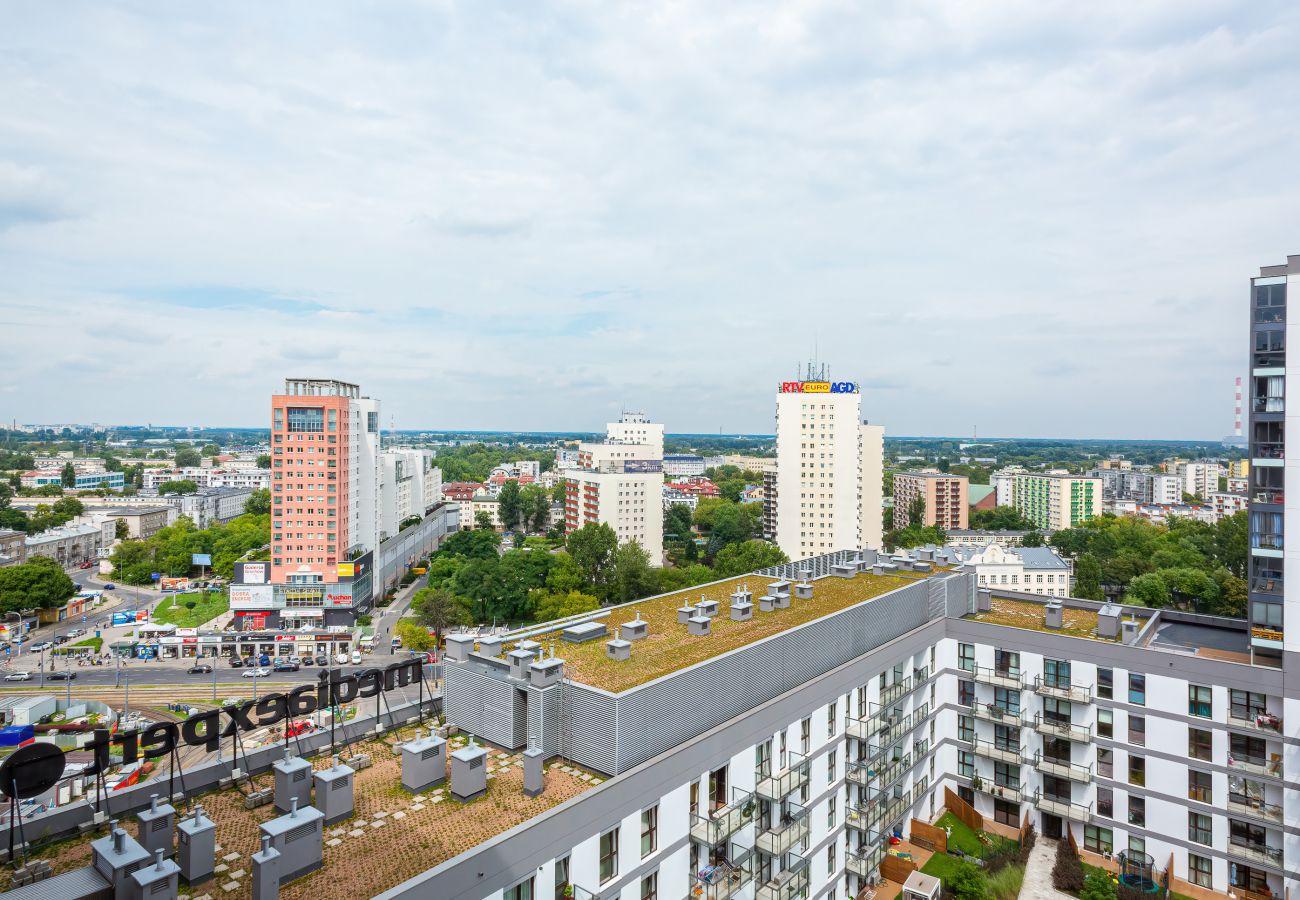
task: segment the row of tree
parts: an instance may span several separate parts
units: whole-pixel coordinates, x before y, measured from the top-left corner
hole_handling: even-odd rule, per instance
[[[192,554],[211,554],[214,573],[225,578],[233,577],[233,564],[250,552],[266,546],[270,540],[270,517],[268,513],[253,514],[247,513],[228,522],[216,522],[204,529],[197,529],[190,518],[182,516],[177,521],[144,540],[124,540],[117,544],[110,559],[114,567],[115,577],[126,583],[140,585],[149,584],[153,573],[176,577],[190,574]]]

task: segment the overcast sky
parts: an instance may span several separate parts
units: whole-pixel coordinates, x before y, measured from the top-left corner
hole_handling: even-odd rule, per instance
[[[816,349],[835,377],[862,382],[864,416],[901,434],[1217,438],[1231,430],[1232,379],[1246,367],[1247,277],[1300,251],[1300,6],[1292,0],[687,3],[234,3],[92,2],[7,4],[0,41],[0,416],[19,421],[263,425],[284,376],[339,377],[383,399],[385,427],[596,430],[622,407],[643,409],[674,431],[772,432],[775,387]]]

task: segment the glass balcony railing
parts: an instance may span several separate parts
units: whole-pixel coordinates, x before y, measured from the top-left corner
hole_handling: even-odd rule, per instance
[[[1093,777],[1093,767],[1059,760],[1044,756],[1041,752],[1035,754],[1034,766],[1038,771],[1058,777],[1086,784],[1091,782]]]
[[[1246,710],[1229,711],[1227,723],[1235,727],[1273,734],[1282,734],[1282,719],[1275,714],[1265,711],[1260,711],[1253,714]]]
[[[808,783],[810,767],[808,762],[802,755],[792,752],[789,755],[792,761],[786,768],[773,775],[760,775],[755,792],[761,798],[773,801],[779,801]]]
[[[1022,712],[1018,709],[1010,709],[991,703],[976,703],[971,709],[976,718],[1000,724],[1004,724],[1019,727],[1022,723]]]
[[[887,851],[877,834],[876,838],[860,849],[854,850],[846,850],[845,864],[848,871],[864,881],[870,881],[875,877]]]
[[[787,867],[764,882],[758,883],[755,892],[755,900],[794,900],[805,892],[809,885],[809,873],[806,859],[792,854],[787,861]]]
[[[912,754],[904,754],[884,762],[878,761],[866,762],[850,761],[845,775],[849,781],[862,786],[873,785],[882,789],[886,788],[899,778],[912,764]]]
[[[690,829],[691,838],[712,848],[725,841],[742,828],[754,820],[756,809],[756,802],[752,794],[747,792],[728,805],[707,816],[695,816]]]
[[[797,804],[790,804],[768,828],[758,833],[756,843],[758,849],[770,856],[782,856],[801,845],[808,839],[810,831],[807,809]]]
[[[1040,792],[1035,792],[1033,804],[1042,811],[1075,821],[1086,823],[1091,820],[1092,810],[1091,804],[1085,805],[1072,802],[1063,798],[1044,795]]]
[[[1281,442],[1254,442],[1250,449],[1250,453],[1253,458],[1262,459],[1276,459],[1280,460],[1285,458],[1285,443]]]
[[[913,686],[911,677],[905,677],[882,689],[880,693],[879,706],[884,707],[891,706],[910,692]]]
[[[1250,583],[1250,590],[1253,592],[1281,596],[1283,595],[1284,581],[1281,576],[1255,576]]]
[[[1284,536],[1280,533],[1268,533],[1256,532],[1251,534],[1251,545],[1252,549],[1258,549],[1278,551],[1284,551]]]
[[[1228,855],[1251,863],[1281,868],[1283,864],[1283,853],[1281,849],[1267,846],[1266,844],[1260,844],[1241,842],[1230,840],[1227,847]]]
[[[1073,684],[1064,679],[1036,676],[1034,680],[1034,690],[1036,694],[1083,703],[1090,703],[1092,699],[1092,686]]]
[[[1058,737],[1079,742],[1089,742],[1092,738],[1092,726],[1047,718],[1040,714],[1034,717],[1034,728],[1038,733],[1051,737]]]
[[[1017,669],[1002,669],[980,666],[975,666],[971,673],[975,682],[1018,690],[1025,688],[1025,678],[1024,673]]]
[[[1278,822],[1282,822],[1283,812],[1281,806],[1264,802],[1258,798],[1237,793],[1230,793],[1227,805],[1228,812]]]
[[[752,850],[743,850],[734,860],[723,860],[705,867],[691,876],[691,889],[687,900],[729,900],[740,893],[742,889],[751,883],[754,877],[755,855]]]
[[[1228,767],[1244,773],[1281,779],[1283,774],[1281,754],[1274,754],[1272,758],[1259,757],[1240,754],[1234,754],[1230,751],[1227,758]]]
[[[991,741],[977,739],[973,743],[973,749],[976,755],[1002,762],[1018,764],[1022,761],[1023,750],[1020,746],[996,743]]]
[[[985,781],[977,775],[972,780],[972,789],[985,793],[997,799],[1002,799],[1012,802],[1020,802],[1022,798],[1022,792],[1019,783],[993,782]]]

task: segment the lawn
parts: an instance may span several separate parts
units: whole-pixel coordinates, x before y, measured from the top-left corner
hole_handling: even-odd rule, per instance
[[[182,628],[192,628],[197,627],[226,612],[229,608],[228,596],[223,593],[212,593],[205,592],[174,595],[163,600],[154,612],[153,621],[163,624],[172,624]],[[185,607],[187,602],[195,602],[196,606],[192,609]]]
[[[1015,843],[996,835],[984,835],[991,843],[985,843],[977,832],[971,829],[949,811],[936,821],[935,826],[942,828],[951,829],[948,839],[948,847],[952,850],[958,850],[972,857],[981,858],[1005,844]],[[923,873],[947,880],[957,869],[962,862],[959,858],[946,854],[937,853],[920,869]],[[1004,876],[1013,881],[1010,876]]]

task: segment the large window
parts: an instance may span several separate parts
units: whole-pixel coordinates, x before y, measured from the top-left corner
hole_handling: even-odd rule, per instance
[[[1138,705],[1145,705],[1146,701],[1146,680],[1144,674],[1132,673],[1129,676],[1129,702]]]
[[[1189,715],[1199,717],[1212,718],[1212,695],[1211,688],[1207,686],[1189,685]]]
[[[837,724],[837,702],[832,702],[828,705],[827,720],[827,732],[828,738],[832,737],[836,734]]]
[[[1206,761],[1212,760],[1212,733],[1208,730],[1193,728],[1189,728],[1189,742],[1188,753],[1190,758]]]
[[[1097,732],[1098,736],[1106,738],[1113,738],[1113,711],[1109,709],[1099,709],[1097,711]]]
[[[1211,816],[1193,812],[1188,813],[1188,837],[1191,841],[1205,845],[1212,845],[1212,821]]]
[[[975,730],[972,717],[965,715],[959,715],[958,720],[958,740],[970,742],[975,740]]]
[[[1265,694],[1238,690],[1230,690],[1230,715],[1234,718],[1253,721],[1267,713],[1267,703]]]
[[[975,694],[974,681],[958,681],[958,704],[969,707],[974,705]]]
[[[1097,754],[1098,774],[1103,777],[1113,777],[1113,750],[1108,748],[1098,747]]]
[[[658,900],[658,872],[653,872],[642,879],[641,883],[640,900]]]
[[[1145,828],[1145,798],[1130,795],[1128,799],[1128,824]]]
[[[658,824],[658,809],[657,805],[644,810],[641,815],[641,854],[643,858],[654,852],[657,848]]]
[[[1128,717],[1128,742],[1138,746],[1146,746],[1146,721],[1144,716],[1130,714]]]
[[[1197,801],[1208,804],[1212,804],[1212,778],[1211,773],[1188,769],[1188,798]]]
[[[1108,818],[1113,818],[1113,791],[1110,787],[1097,787],[1097,809],[1098,815]]]
[[[1100,698],[1109,699],[1113,698],[1113,670],[1098,668],[1097,673],[1098,682],[1097,693]]]
[[[975,668],[975,649],[973,644],[960,643],[958,647],[959,668],[968,672],[973,672]]]
[[[975,776],[975,758],[973,752],[962,750],[958,750],[958,774],[963,777],[972,778]]]
[[[1188,853],[1188,880],[1195,885],[1206,888],[1213,888],[1213,866],[1210,858]]]
[[[1134,785],[1141,786],[1145,786],[1146,764],[1145,757],[1129,754],[1128,761],[1128,782]]]
[[[533,900],[533,895],[534,879],[530,877],[525,881],[503,892],[503,900]]]
[[[1113,846],[1112,829],[1091,825],[1085,825],[1084,832],[1084,839],[1085,849],[1095,853],[1108,854],[1112,852]]]
[[[599,840],[599,880],[603,884],[615,878],[618,873],[618,859],[619,829],[616,827],[602,834]]]
[[[1044,659],[1044,682],[1048,687],[1059,688],[1069,688],[1071,684],[1071,665],[1069,661],[1062,660]]]
[[[292,432],[324,432],[324,409],[317,407],[288,407],[287,412],[287,431]]]

